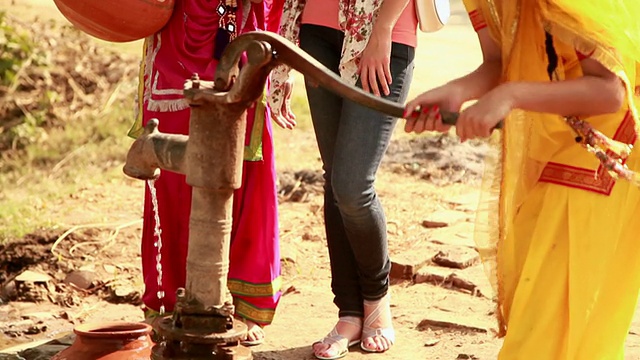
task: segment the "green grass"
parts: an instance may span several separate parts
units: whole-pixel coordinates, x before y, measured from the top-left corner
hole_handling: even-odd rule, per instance
[[[27,145],[20,151],[5,154],[0,160],[0,242],[20,238],[38,228],[50,228],[55,227],[64,213],[65,200],[73,196],[83,189],[116,180],[121,181],[123,177],[121,167],[132,141],[126,134],[133,121],[133,101],[116,102],[107,109],[101,109],[104,105],[98,103],[98,107],[83,109],[64,121],[62,126],[44,129],[35,124],[23,127],[34,133],[25,138]],[[299,124],[296,132],[310,131],[311,125],[302,76],[297,75],[298,83],[291,103]],[[122,93],[117,98],[132,99],[137,78],[123,79]],[[285,145],[289,142],[293,133],[285,130],[276,130],[276,137]],[[123,52],[128,52],[133,48],[132,44],[108,44],[111,49],[121,48]]]
[[[131,123],[132,116],[130,108],[115,107],[99,118],[87,116],[68,122],[64,128],[54,128],[47,132],[46,140],[28,145],[19,158],[9,160],[5,167],[13,169],[2,173],[0,179],[0,243],[9,239],[19,238],[35,229],[53,226],[52,213],[64,213],[66,209],[58,208],[62,200],[71,196],[82,188],[122,177],[122,173],[118,170],[131,143],[126,133]]]

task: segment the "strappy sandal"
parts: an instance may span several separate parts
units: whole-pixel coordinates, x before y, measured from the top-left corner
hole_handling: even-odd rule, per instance
[[[260,345],[264,343],[265,341],[265,336],[262,337],[262,338],[254,340],[244,340],[240,341],[240,344],[247,347]],[[242,322],[246,324],[246,320],[245,319],[240,317],[236,317],[236,320]],[[262,326],[258,324],[255,324],[261,328],[262,328]]]
[[[241,345],[249,347],[251,346],[255,346],[263,344],[265,340],[264,336],[263,338],[254,340],[242,340],[240,343]]]
[[[375,308],[364,320],[361,340],[362,339],[372,338],[378,336],[387,339],[392,346],[395,341],[395,331],[393,327],[383,328],[373,328],[372,325],[379,318],[389,305],[389,295],[386,295],[385,298],[378,300]],[[360,346],[363,351],[371,353],[381,353],[387,350],[378,351],[380,350],[368,348],[364,345],[364,341],[361,341]],[[373,301],[370,302],[365,300],[365,303],[373,303]]]
[[[338,353],[333,356],[324,356],[316,354],[314,349],[314,355],[317,359],[322,360],[333,360],[340,359],[346,356],[349,352],[349,348],[359,343],[361,339],[357,339],[350,341],[345,337],[339,334],[337,330],[337,324],[327,336],[317,341],[312,344],[312,348],[317,344],[323,344],[333,346],[338,343],[341,347],[337,347]],[[349,318],[344,317],[340,318],[338,322],[342,322],[354,325],[358,327],[362,326],[361,321],[355,321]]]

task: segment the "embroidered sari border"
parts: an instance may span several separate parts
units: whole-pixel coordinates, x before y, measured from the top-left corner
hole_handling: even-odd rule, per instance
[[[539,181],[559,185],[590,191],[608,196],[611,192],[615,184],[615,179],[609,174],[607,170],[601,163],[597,170],[587,169],[554,162],[549,162],[542,171]],[[613,140],[629,144],[633,144],[637,136],[635,129],[635,123],[631,112],[627,111],[613,138]]]
[[[230,291],[234,296],[257,297],[270,297],[276,295],[281,290],[282,284],[282,277],[278,277],[269,283],[255,283],[234,279],[228,279],[228,287]]]
[[[248,302],[238,298],[234,298],[235,313],[236,315],[263,325],[265,324],[269,324],[272,322],[275,315],[275,309],[267,308],[260,308],[253,305]]]

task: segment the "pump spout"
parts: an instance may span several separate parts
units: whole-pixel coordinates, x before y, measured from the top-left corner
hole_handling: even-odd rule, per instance
[[[156,180],[160,175],[160,169],[166,170],[182,174],[186,174],[185,153],[188,137],[189,136],[176,134],[166,134],[158,131],[158,125],[159,123],[157,119],[151,119],[144,128],[144,132],[133,143],[127,155],[125,164],[123,170],[125,174],[131,177],[142,180]]]

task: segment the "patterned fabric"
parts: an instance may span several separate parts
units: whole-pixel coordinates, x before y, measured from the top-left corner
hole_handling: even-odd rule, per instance
[[[377,12],[383,0],[340,0],[339,22],[342,29],[345,33],[345,39],[343,45],[341,61],[339,67],[341,77],[350,85],[355,85],[359,77],[358,68],[360,57],[366,46],[370,37]],[[285,0],[283,16],[279,34],[290,41],[298,45],[301,16],[307,0]],[[281,109],[285,100],[284,95],[285,85],[290,76],[290,66],[282,65],[272,71],[270,93],[268,103],[272,109]]]

